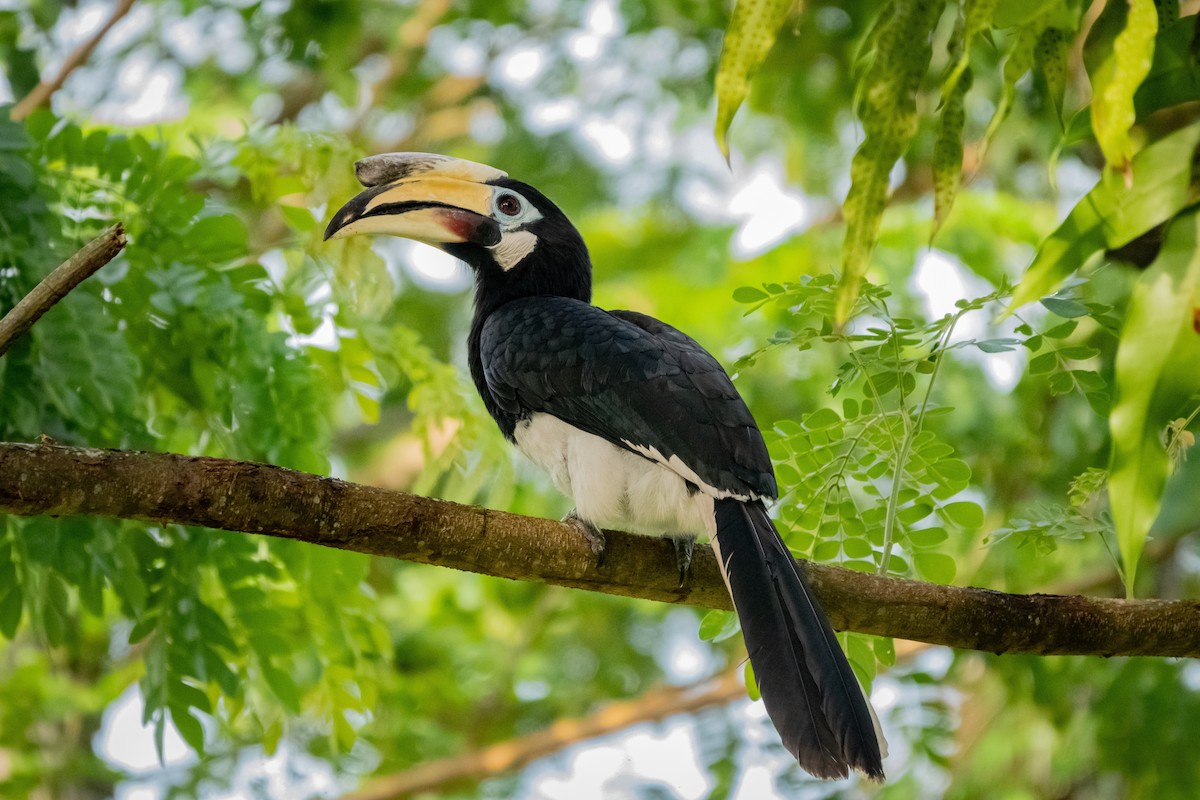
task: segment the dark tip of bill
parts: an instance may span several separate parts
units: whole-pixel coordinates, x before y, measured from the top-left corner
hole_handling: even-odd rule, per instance
[[[340,212],[333,217],[325,230],[323,240],[328,241],[335,232],[341,227],[341,220],[345,215]]]

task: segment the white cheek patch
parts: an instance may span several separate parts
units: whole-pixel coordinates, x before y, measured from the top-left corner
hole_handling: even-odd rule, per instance
[[[489,248],[493,253],[496,261],[503,270],[508,271],[525,259],[537,247],[538,237],[530,231],[518,231],[503,234],[499,243]]]

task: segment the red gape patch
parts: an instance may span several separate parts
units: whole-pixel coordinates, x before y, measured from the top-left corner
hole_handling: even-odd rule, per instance
[[[440,220],[447,230],[459,237],[463,242],[470,242],[487,246],[495,244],[499,237],[498,229],[492,231],[487,218],[469,211],[457,209],[439,209]]]
[[[1196,333],[1200,335],[1200,306],[1195,306],[1197,307],[1193,307],[1193,328]]]

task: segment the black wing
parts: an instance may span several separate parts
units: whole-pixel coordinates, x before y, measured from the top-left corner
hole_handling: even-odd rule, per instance
[[[765,444],[754,419],[720,364],[690,337],[655,319],[628,311],[607,312],[577,300],[555,297],[532,297],[508,303],[488,317],[481,335],[481,355],[487,387],[499,407],[518,417],[541,411],[644,456],[652,448],[664,463],[676,456],[705,483],[717,490],[743,496],[776,497],[776,482]]]

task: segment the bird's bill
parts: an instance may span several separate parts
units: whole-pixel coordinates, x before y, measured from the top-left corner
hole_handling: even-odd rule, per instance
[[[326,240],[365,234],[390,234],[434,245],[469,243],[491,246],[500,241],[500,225],[490,216],[493,188],[485,183],[437,174],[438,169],[428,169],[421,174],[371,186],[353,198],[335,213],[325,232]]]

